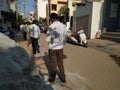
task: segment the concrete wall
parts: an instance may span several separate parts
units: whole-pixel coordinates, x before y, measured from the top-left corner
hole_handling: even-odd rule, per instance
[[[11,2],[10,3],[10,9],[13,9],[11,10],[16,11],[16,6],[17,2],[15,1]]]
[[[38,8],[38,16],[37,14],[38,17],[37,17],[39,21],[39,17],[43,17],[44,19],[46,16],[46,6],[48,3],[48,1],[44,1],[38,0],[37,6]]]
[[[96,32],[98,32],[98,30],[100,30],[102,25],[102,21],[103,9],[102,4],[103,6],[102,2],[93,2],[92,13],[91,27],[91,29],[90,38],[93,39],[95,38]]]
[[[50,4],[53,5],[51,4],[56,4],[57,6],[57,10],[55,11],[56,10],[51,10],[51,13],[58,13],[58,11],[59,11],[61,7],[65,6],[67,4],[62,4],[57,2],[64,2],[64,3],[68,1],[66,0],[50,0]],[[51,9],[52,9],[52,8],[51,7]]]
[[[73,30],[76,31],[76,18],[82,16],[88,15],[89,17],[88,24],[89,22],[88,27],[88,39],[90,36],[91,28],[90,30],[91,26],[91,22],[89,21],[91,21],[92,9],[92,3],[88,3],[84,6],[77,7],[75,11],[74,10],[73,19]]]
[[[7,0],[0,0],[0,12],[2,10],[3,11],[7,11],[8,9],[7,4]]]
[[[3,18],[1,14],[1,11],[7,11],[5,12],[9,11],[9,8],[7,4],[7,0],[0,0],[0,19],[4,19]]]
[[[89,16],[88,25],[88,31],[87,32],[88,36],[86,36],[90,39],[96,38],[95,37],[97,31],[98,33],[98,29],[99,31],[102,25],[102,21],[103,9],[102,5],[103,6],[102,2],[88,2],[88,4],[87,2],[85,6],[83,6],[77,7],[75,11],[74,10],[73,21],[73,30],[76,31],[76,18],[79,17],[87,15]]]
[[[67,22],[67,29],[71,28],[70,27],[71,16],[73,16],[73,13],[76,8],[77,7],[74,7],[72,6],[73,0],[68,0],[68,4],[69,12],[69,22]]]

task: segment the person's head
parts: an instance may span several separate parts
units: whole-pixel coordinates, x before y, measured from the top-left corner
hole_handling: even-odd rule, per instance
[[[36,24],[37,23],[36,20],[32,20],[34,21],[31,23]]]
[[[59,20],[59,16],[55,13],[51,13],[50,15],[50,19],[52,22],[55,21]]]
[[[30,25],[30,22],[28,20],[27,24]]]

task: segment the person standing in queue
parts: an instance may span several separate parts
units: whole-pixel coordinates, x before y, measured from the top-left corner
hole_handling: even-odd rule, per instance
[[[37,24],[36,20],[33,20],[33,22],[30,28],[30,35],[32,46],[33,51],[33,55],[35,55],[37,52],[40,53],[39,46],[40,48],[38,41],[39,38],[40,40],[40,33],[41,35],[40,31],[39,26],[37,26],[36,22]]]
[[[49,46],[49,51],[48,49],[50,63],[51,67],[50,67],[51,69],[50,74],[48,80],[51,84],[52,83],[55,81],[56,75],[57,73],[59,77],[59,80],[60,78],[61,82],[66,83],[66,79],[64,67],[63,62],[63,48],[66,41],[66,33],[67,29],[65,25],[59,21],[59,17],[56,13],[52,13],[50,16],[50,20],[52,21],[52,24],[48,27],[45,41],[48,42]]]

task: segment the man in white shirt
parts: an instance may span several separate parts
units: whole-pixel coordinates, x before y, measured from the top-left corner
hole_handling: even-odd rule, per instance
[[[36,54],[36,52],[40,53],[39,47],[38,40],[40,37],[40,30],[38,26],[37,27],[36,22],[37,21],[33,20],[33,24],[29,27],[32,28],[30,30],[30,34],[32,46],[33,50],[33,54]]]
[[[50,16],[50,18],[52,22],[52,24],[48,27],[47,32],[46,41],[48,42],[49,46],[49,60],[50,58],[51,69],[48,81],[51,83],[55,81],[56,74],[59,72],[59,76],[58,74],[60,80],[64,83],[66,83],[65,72],[63,62],[63,49],[65,42],[66,36],[66,32],[67,30],[65,25],[59,21],[59,18],[57,14],[56,13],[52,13]],[[57,68],[58,66],[58,70]]]

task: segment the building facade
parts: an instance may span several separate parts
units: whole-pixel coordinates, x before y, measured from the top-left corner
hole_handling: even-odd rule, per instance
[[[81,26],[84,30],[87,36],[87,38],[91,39],[95,38],[96,33],[99,31],[101,31],[102,24],[103,6],[103,2],[101,1],[96,1],[92,0],[94,1],[80,2],[76,4],[76,9],[73,13],[73,30],[77,32],[78,30],[79,32]]]
[[[67,4],[67,0],[50,0],[50,12],[53,13],[58,13],[60,9],[66,5]]]
[[[48,4],[48,0],[35,0],[35,17],[38,21],[40,18],[45,19],[46,17],[46,5]]]
[[[59,13],[61,9],[61,8],[65,7],[67,4],[67,0],[48,0],[47,11],[46,9],[47,15],[48,16],[46,16],[48,24],[50,24],[49,19],[49,17],[50,13],[54,13],[61,14]]]
[[[120,4],[119,0],[105,0],[104,5],[104,11],[103,20],[103,24],[102,28],[104,28],[106,32],[120,32]]]
[[[30,20],[31,24],[34,19],[34,11],[30,11],[29,14],[29,22]]]
[[[80,26],[82,26],[85,31],[86,34],[88,39],[94,39],[96,35],[96,34],[98,31],[103,32],[120,32],[120,4],[119,0],[68,0],[69,16],[69,21],[67,25],[67,27],[72,27],[72,30],[76,32],[80,29]]]
[[[14,25],[16,24],[14,24],[16,21],[16,14],[17,6],[16,8],[17,4],[16,0],[0,0],[0,22],[2,26],[6,28],[9,22],[9,26],[11,23],[14,28],[15,26]]]

